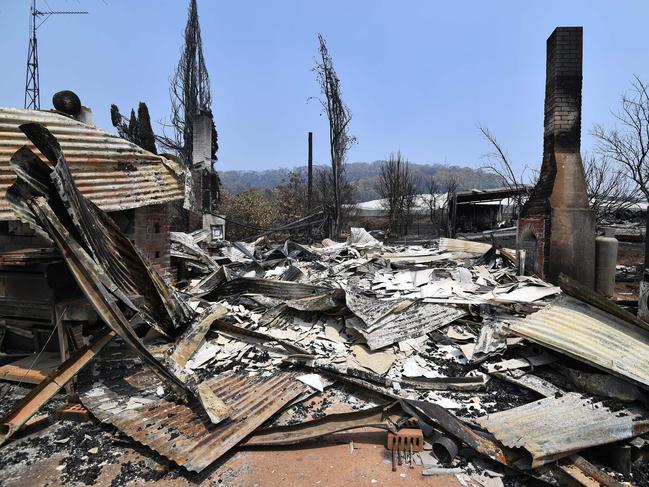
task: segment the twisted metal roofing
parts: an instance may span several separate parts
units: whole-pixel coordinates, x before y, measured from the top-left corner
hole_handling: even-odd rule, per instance
[[[81,403],[100,421],[112,424],[127,435],[189,470],[199,472],[230,450],[288,403],[308,390],[309,386],[295,380],[296,373],[278,372],[267,378],[227,372],[208,380],[207,385],[234,411],[230,417],[215,426],[200,409],[158,397],[156,390],[161,381],[145,371],[140,371],[128,377],[114,379],[110,382],[98,382],[80,394]]]
[[[477,422],[491,433],[506,446],[516,448],[523,448],[532,454],[532,469],[583,449],[627,439],[643,433],[647,430],[647,421],[639,421],[640,417],[627,411],[613,412],[602,404],[576,393],[569,393],[558,397],[550,397],[505,411],[478,418]]]
[[[10,167],[10,159],[17,150],[25,145],[40,154],[19,129],[19,125],[30,122],[41,123],[52,132],[60,143],[77,186],[81,193],[105,211],[116,211],[180,200],[184,197],[184,184],[180,166],[174,162],[149,152],[130,142],[56,112],[6,108],[0,108],[0,221],[16,219],[5,198],[6,191],[16,178]]]
[[[535,313],[531,314],[524,319],[511,323],[509,327],[515,333],[547,347],[593,365],[607,372],[629,379],[645,388],[649,388],[649,332],[635,325],[570,296],[563,296],[552,304]]]

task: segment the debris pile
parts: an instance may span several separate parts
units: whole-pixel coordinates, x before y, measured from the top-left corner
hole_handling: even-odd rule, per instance
[[[624,482],[640,482],[648,449],[644,435],[649,428],[645,394],[649,383],[649,325],[603,297],[562,276],[560,288],[532,276],[517,275],[516,251],[482,243],[445,239],[422,246],[386,246],[361,228],[353,228],[346,242],[325,241],[311,246],[289,241],[278,244],[263,237],[253,243],[225,243],[207,253],[200,234],[172,233],[172,257],[184,263],[184,277],[174,288],[153,269],[104,212],[84,198],[76,188],[56,139],[43,126],[28,124],[20,127],[52,167],[27,147],[17,151],[11,162],[18,179],[7,193],[16,214],[57,247],[79,287],[102,320],[84,331],[86,342],[17,403],[1,405],[0,442],[11,448],[11,438],[42,412],[68,382],[76,380],[79,401],[94,419],[88,462],[102,449],[96,438],[120,434],[157,453],[177,467],[199,473],[233,449],[305,444],[337,432],[366,428],[385,430],[393,471],[403,464],[420,467],[423,475],[452,475],[465,485],[501,485],[510,478],[525,484],[532,478],[553,485],[620,485]],[[314,396],[346,403],[349,413],[327,414],[312,409]]]

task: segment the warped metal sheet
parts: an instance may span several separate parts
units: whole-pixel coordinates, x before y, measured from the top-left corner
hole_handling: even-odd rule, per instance
[[[458,239],[446,238],[439,238],[439,250],[449,252],[462,252],[483,254],[491,249],[492,245],[489,243],[471,241]],[[511,254],[515,255],[517,251],[510,249],[503,249]]]
[[[361,320],[360,324],[349,322],[348,326],[352,327],[362,334],[371,350],[376,350],[406,339],[418,337],[442,327],[465,315],[464,311],[448,306],[418,302],[411,303],[407,300],[381,301],[348,292],[346,301],[349,309]]]
[[[184,197],[184,183],[180,167],[174,162],[149,152],[130,142],[56,112],[0,108],[0,221],[17,219],[3,196],[16,177],[10,168],[10,157],[24,145],[35,149],[19,129],[20,125],[30,122],[43,123],[57,137],[67,158],[73,177],[81,193],[105,211],[116,211],[180,200]]]
[[[227,421],[214,426],[199,408],[172,402],[157,396],[156,389],[161,384],[145,371],[141,370],[128,377],[107,383],[97,382],[80,394],[81,403],[101,421],[112,424],[130,437],[189,470],[199,472],[234,447],[290,401],[307,391],[310,387],[294,379],[297,374],[284,372],[276,373],[268,378],[226,372],[205,382],[234,412]]]
[[[269,297],[284,300],[298,299],[315,296],[331,290],[323,287],[295,282],[264,279],[258,278],[238,278],[227,282],[218,287],[205,298],[208,299],[224,295],[228,295],[244,293],[260,294]]]
[[[631,380],[649,389],[649,333],[637,326],[588,304],[568,296],[563,296],[552,304],[535,313],[528,315],[525,319],[512,322],[509,328],[515,333],[547,347],[600,368],[608,372]]]
[[[171,250],[171,257],[174,257],[187,260],[204,273],[212,272],[221,268],[204,250],[200,248],[191,235],[181,232],[170,232]]]
[[[465,423],[437,404],[422,401],[410,400],[402,400],[401,404],[405,411],[415,416],[438,426],[448,434],[466,444],[478,452],[502,464],[514,469],[525,469],[529,466],[521,456],[520,451],[512,449],[482,434],[476,432]],[[591,477],[596,478],[604,486],[617,487],[621,485],[612,478],[592,465],[581,457],[574,455],[570,457],[570,462],[562,466],[550,464],[529,472],[531,476],[553,485],[558,485],[556,479],[564,477],[558,475],[558,470],[566,466],[573,466],[586,473]]]
[[[205,336],[215,321],[227,314],[227,308],[217,304],[212,306],[201,315],[198,319],[191,323],[173,345],[167,357],[180,367],[184,368],[189,360],[195,353],[204,341]]]
[[[416,303],[407,310],[387,319],[385,325],[364,336],[371,350],[375,350],[409,338],[419,337],[446,325],[465,315],[465,312],[455,308],[427,303]]]
[[[550,397],[505,411],[477,418],[478,424],[486,429],[505,445],[514,448],[525,448],[532,456],[532,469],[587,448],[623,440],[646,432],[649,427],[649,422],[640,420],[642,416],[626,411],[612,411],[603,405],[576,393],[568,393],[559,397]]]
[[[81,246],[71,238],[43,197],[32,198],[27,202],[35,216],[48,233],[65,256],[68,267],[84,294],[102,320],[127,343],[134,349],[147,364],[151,366],[151,370],[179,390],[181,394],[188,393],[187,389],[183,382],[173,373],[166,369],[148,350],[142,343],[113,297],[105,287],[103,283],[96,265]]]
[[[501,464],[513,467],[516,461],[521,456],[515,451],[503,446],[494,440],[485,437],[477,433],[468,425],[459,419],[447,410],[439,405],[429,402],[416,400],[402,399],[400,403],[406,412],[426,422],[436,425],[448,434],[464,443],[478,452]]]
[[[145,298],[140,310],[145,319],[162,333],[168,335],[175,335],[195,314],[179,297],[176,293],[144,259],[132,243],[108,216],[84,197],[77,188],[58,140],[42,125],[30,123],[19,127],[53,166],[53,170],[32,151],[26,147],[21,147],[11,158],[11,169],[19,176],[7,193],[7,197],[16,214],[33,228],[56,240],[45,228],[49,226],[43,219],[36,216],[33,201],[36,196],[45,196],[53,212],[68,233],[62,237],[73,240],[81,245],[85,244],[95,262],[103,271],[98,274],[104,285],[113,293],[119,288],[119,299],[133,309],[129,296],[138,295]]]
[[[360,428],[373,428],[396,431],[396,424],[407,418],[404,413],[394,406],[385,405],[347,413],[331,414],[321,418],[296,424],[277,427],[273,427],[258,431],[245,442],[244,446],[271,446],[290,445],[312,440],[334,433]]]
[[[594,306],[602,310],[649,331],[649,324],[621,307],[611,300],[579,283],[562,272],[559,276],[559,284],[562,291],[571,296],[579,300]]]

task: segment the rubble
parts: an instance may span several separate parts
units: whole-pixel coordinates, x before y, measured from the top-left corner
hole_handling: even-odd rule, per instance
[[[395,469],[404,461],[422,474],[454,476],[465,485],[505,485],[510,478],[539,480],[553,485],[618,485],[630,475],[599,464],[594,451],[609,444],[634,445],[639,457],[649,451],[645,438],[649,417],[645,408],[649,376],[649,325],[604,298],[564,278],[559,288],[532,276],[519,276],[514,251],[486,244],[448,239],[419,246],[386,245],[357,227],[345,242],[328,241],[309,245],[263,238],[248,244],[226,242],[208,251],[199,235],[173,234],[173,256],[187,262],[188,277],[172,287],[139,253],[107,216],[77,191],[57,141],[45,128],[32,124],[21,127],[54,169],[27,148],[19,149],[13,161],[17,179],[8,193],[14,212],[53,242],[101,321],[84,329],[85,345],[72,350],[70,358],[48,374],[19,382],[39,382],[23,399],[2,404],[1,440],[8,449],[34,413],[46,411],[58,391],[74,378],[78,397],[93,419],[76,427],[101,428],[102,434],[83,446],[93,482],[103,465],[105,437],[128,438],[171,471],[202,473],[234,449],[293,447],[308,448],[332,434],[368,428],[385,432],[391,462]],[[316,399],[345,405],[349,412],[329,413],[313,405]],[[59,450],[76,441],[71,434],[51,439]],[[22,358],[15,366],[31,370],[35,365]],[[5,373],[0,380],[16,380]]]

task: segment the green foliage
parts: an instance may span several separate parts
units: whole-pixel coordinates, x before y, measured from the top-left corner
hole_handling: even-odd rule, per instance
[[[291,171],[288,175],[287,179],[275,189],[274,193],[277,212],[283,222],[288,223],[299,219],[305,216],[307,201],[307,188],[306,177],[298,171]]]
[[[278,226],[279,216],[276,198],[272,191],[265,191],[258,189],[253,189],[234,195],[223,192],[219,212],[227,217],[226,232],[227,238],[232,241],[241,240],[261,233],[266,229]],[[244,224],[239,226],[236,222]]]
[[[111,112],[111,121],[114,127],[117,128],[119,136],[153,153],[157,153],[156,149],[155,136],[152,129],[148,108],[145,103],[139,102],[137,115],[132,108],[129,120],[121,114],[118,107],[114,104],[111,105],[110,114]]]
[[[138,107],[137,122],[137,132],[140,146],[145,149],[153,153],[157,153],[154,133],[151,124],[150,116],[147,105],[143,102],[140,102]]]

